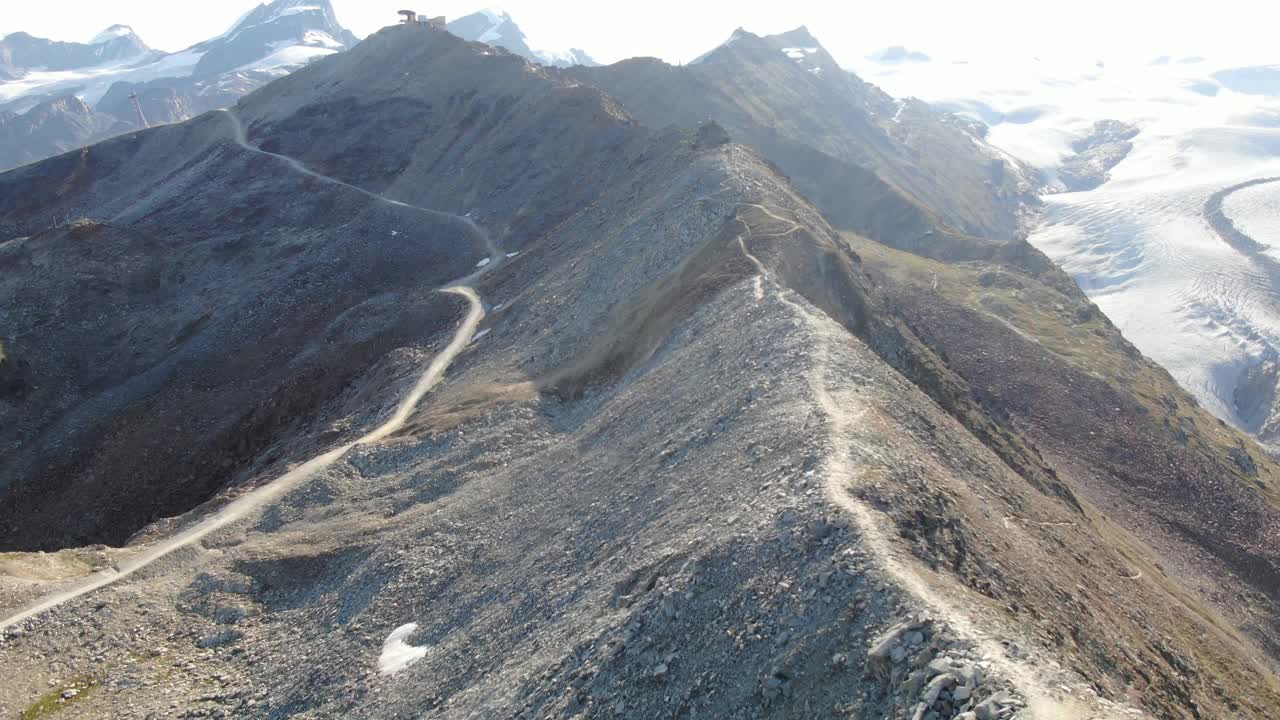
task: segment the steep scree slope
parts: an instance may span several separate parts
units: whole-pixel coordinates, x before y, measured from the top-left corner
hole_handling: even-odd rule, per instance
[[[256,463],[285,461],[294,454],[276,443],[313,432],[333,438],[346,432],[320,422],[318,409],[387,350],[439,327],[453,316],[453,305],[429,294],[429,288],[462,273],[487,251],[465,224],[372,200],[360,193],[299,176],[280,161],[246,152],[235,145],[227,118],[209,114],[191,123],[115,140],[1,176],[0,213],[19,238],[1,244],[4,344],[20,374],[10,381],[1,405],[5,462],[0,471],[0,542],[4,548],[47,549],[97,542],[120,543],[151,520],[187,511]]]

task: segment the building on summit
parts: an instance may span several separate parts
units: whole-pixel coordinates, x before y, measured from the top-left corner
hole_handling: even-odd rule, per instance
[[[426,25],[434,29],[446,30],[447,20],[445,16],[429,17],[426,15],[421,15],[412,10],[402,10],[397,13],[403,17],[402,24],[421,24]]]

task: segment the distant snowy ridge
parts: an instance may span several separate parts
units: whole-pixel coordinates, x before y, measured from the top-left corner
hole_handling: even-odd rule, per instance
[[[210,78],[225,72],[247,72],[260,71],[276,76],[353,45],[357,39],[337,23],[329,0],[277,0],[273,3],[259,5],[246,13],[225,33],[176,53],[155,55],[146,63],[148,51],[128,25],[114,25],[93,38],[96,45],[108,45],[134,38],[141,50],[121,58],[66,70],[28,70],[18,79],[0,83],[0,107],[23,113],[45,99],[67,92],[73,92],[91,105],[97,104],[115,82],[146,83],[165,78]]]
[[[530,45],[528,38],[507,12],[489,8],[458,18],[448,23],[448,31],[468,41],[479,42],[503,48],[530,61],[549,66],[564,67],[579,65],[594,66],[599,64],[583,50],[576,48],[565,50],[536,48]]]
[[[8,134],[0,142],[0,171],[135,129],[138,117],[128,98],[137,92],[149,123],[179,122],[207,110],[225,107],[247,93],[316,60],[351,47],[359,40],[337,22],[330,0],[279,0],[254,6],[222,34],[173,54],[150,50],[128,25],[113,25],[94,37],[91,44],[61,43],[16,32],[0,42],[0,112],[12,112]]]

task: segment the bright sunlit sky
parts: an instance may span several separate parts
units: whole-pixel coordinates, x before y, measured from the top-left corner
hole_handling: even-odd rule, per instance
[[[1217,60],[1280,62],[1274,39],[1280,16],[1280,3],[1263,0],[1075,0],[1049,3],[1032,0],[842,0],[772,0],[768,2],[717,0],[651,0],[625,3],[578,0],[509,0],[492,5],[509,11],[537,48],[581,47],[601,61],[610,62],[638,55],[654,55],[673,63],[687,61],[722,42],[738,25],[761,35],[806,25],[841,62],[847,64],[886,45],[902,45],[945,59],[977,59],[995,55],[1017,59],[1035,56],[1110,62],[1145,61],[1160,55],[1203,55]],[[174,51],[221,33],[260,0],[212,0],[178,3],[167,0],[62,0],[56,3],[0,0],[0,36],[20,29],[42,37],[83,42],[111,24],[130,24],[151,47]],[[361,37],[395,21],[395,11],[407,6],[421,13],[455,18],[491,4],[453,0],[422,2],[403,0],[332,0],[340,22]]]

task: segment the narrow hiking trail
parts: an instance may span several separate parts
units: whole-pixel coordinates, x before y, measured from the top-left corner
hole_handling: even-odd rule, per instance
[[[743,238],[740,234],[736,239],[738,244],[746,258],[754,265],[757,270],[757,274],[754,278],[754,294],[757,304],[764,299],[764,280],[767,274],[767,270],[760,260],[747,249]]]
[[[238,498],[216,512],[170,538],[160,541],[135,556],[80,580],[68,589],[43,598],[29,607],[0,620],[0,631],[128,577],[176,551],[197,543],[210,534],[247,517],[296,488],[317,473],[334,464],[355,446],[380,442],[401,429],[415,410],[422,398],[438,384],[453,361],[475,338],[477,329],[486,314],[481,297],[469,284],[500,265],[506,258],[489,235],[467,218],[391,200],[341,181],[318,174],[291,158],[260,150],[248,144],[240,120],[230,111],[222,111],[234,121],[237,144],[249,151],[281,160],[298,172],[345,188],[349,188],[379,201],[458,221],[468,226],[488,252],[490,261],[475,272],[444,287],[440,291],[462,297],[469,305],[468,312],[447,346],[437,354],[387,420],[359,439],[331,449],[299,465],[278,478]]]
[[[246,129],[238,116],[233,109],[224,108],[218,111],[228,117],[233,124],[235,142],[242,148],[253,153],[277,159],[289,165],[294,171],[320,181],[348,189],[380,202],[399,207],[414,210],[436,218],[461,223],[468,227],[471,233],[483,243],[491,260],[496,262],[505,257],[489,234],[469,218],[438,210],[416,206],[400,201],[392,199],[338,179],[324,175],[309,168],[297,159],[264,150],[249,143]]]
[[[843,388],[833,369],[832,350],[836,344],[849,341],[847,331],[821,311],[791,296],[795,292],[780,284],[764,264],[749,251],[741,234],[736,240],[744,255],[756,268],[756,301],[763,301],[765,284],[814,334],[814,361],[808,382],[827,425],[828,454],[823,465],[824,491],[829,502],[851,517],[869,551],[884,572],[907,593],[977,647],[1026,702],[1030,718],[1037,720],[1117,720],[1122,716],[1098,709],[1068,693],[1061,677],[1050,678],[1021,659],[1012,658],[996,636],[977,617],[977,608],[956,599],[961,595],[940,587],[915,559],[894,546],[891,533],[884,530],[875,510],[850,492],[862,479],[864,469],[852,457],[850,445],[857,442],[858,429],[866,426],[877,412],[856,390]],[[757,205],[751,205],[773,219],[792,226],[781,235],[792,233],[799,225]],[[1012,629],[1001,637],[1017,636]],[[1127,713],[1124,717],[1140,717],[1138,713]],[[755,237],[779,237],[777,233]]]

